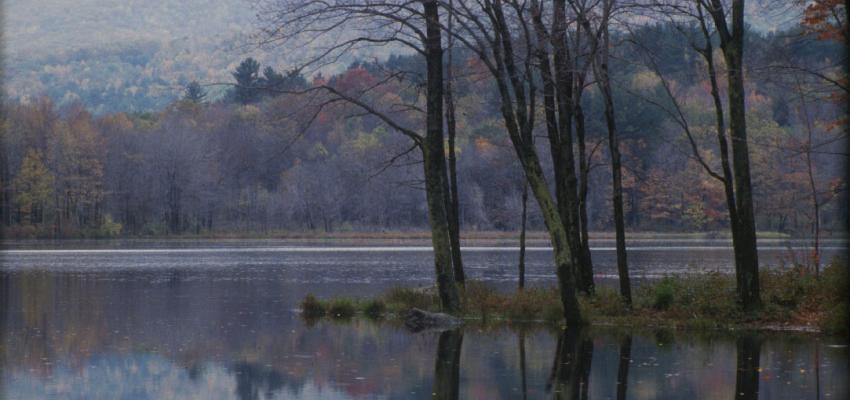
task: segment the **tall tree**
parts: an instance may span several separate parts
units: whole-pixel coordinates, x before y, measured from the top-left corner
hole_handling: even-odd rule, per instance
[[[623,206],[623,194],[621,156],[619,146],[619,134],[617,128],[611,81],[609,73],[610,30],[611,14],[616,0],[603,0],[600,20],[601,40],[598,54],[594,64],[594,70],[604,103],[604,112],[608,135],[609,154],[611,158],[613,215],[616,235],[617,266],[619,278],[620,293],[626,303],[630,308],[632,301],[625,238],[625,226]],[[584,12],[579,15],[585,21]]]
[[[745,31],[744,18],[745,0],[731,0],[731,21],[727,21],[727,9],[721,0],[697,0],[706,3],[699,5],[708,11],[714,23],[724,58],[726,70],[729,116],[729,128],[731,140],[735,196],[735,219],[733,229],[733,239],[735,250],[737,289],[737,295],[740,305],[748,310],[759,307],[761,303],[758,270],[758,256],[749,153],[746,124],[746,112],[743,62],[744,58],[744,41]]]
[[[448,311],[455,311],[460,307],[456,287],[452,259],[452,231],[450,225],[451,216],[447,190],[448,186],[446,169],[445,150],[443,131],[443,52],[441,36],[442,28],[440,24],[438,2],[434,0],[424,0],[423,5],[426,30],[424,47],[427,67],[426,84],[426,134],[422,147],[426,181],[426,195],[429,206],[429,217],[432,227],[432,243],[434,248],[438,286],[452,290],[440,290],[441,302]]]
[[[579,325],[583,322],[577,299],[573,253],[567,230],[549,188],[533,139],[536,87],[532,78],[534,38],[523,11],[524,7],[515,1],[486,0],[477,4],[459,2],[453,11],[458,18],[459,31],[454,33],[456,38],[478,57],[493,77],[499,94],[500,108],[508,135],[522,167],[530,188],[537,201],[553,247],[558,285],[566,321],[570,326]],[[515,52],[516,39],[527,52],[521,56]],[[506,17],[506,4],[512,18]],[[519,39],[511,32],[520,31]]]
[[[240,64],[234,71],[232,75],[236,82],[233,92],[234,100],[242,104],[249,104],[258,100],[260,96],[260,78],[259,74],[260,64],[254,59],[250,57],[243,60]]]
[[[744,0],[732,0],[731,19],[731,29],[727,21],[727,10],[721,0],[696,0],[692,3],[652,3],[669,18],[674,15],[692,18],[698,25],[703,44],[691,38],[691,45],[704,59],[710,85],[710,90],[715,112],[715,124],[720,156],[721,173],[714,171],[702,155],[688,120],[653,54],[648,57],[648,64],[660,79],[662,87],[673,106],[668,107],[653,99],[644,99],[665,110],[684,131],[695,159],[711,177],[723,183],[729,218],[735,258],[736,284],[736,295],[739,305],[746,309],[754,309],[760,305],[756,232],[746,124],[745,91],[743,78],[744,6]],[[728,98],[726,102],[730,118],[728,138],[725,117],[726,113],[722,98],[714,56],[714,35],[718,36],[726,68]],[[647,46],[638,43],[645,51]]]
[[[411,49],[423,58],[426,64],[424,136],[411,128],[403,113],[399,113],[398,107],[413,111],[423,111],[418,104],[391,104],[384,109],[368,100],[368,95],[385,87],[390,81],[404,78],[409,72],[390,73],[377,82],[351,92],[340,85],[321,83],[298,93],[303,94],[321,92],[331,98],[320,97],[319,110],[335,102],[345,102],[357,108],[363,113],[374,116],[391,128],[412,140],[414,145],[408,152],[418,148],[422,154],[427,208],[433,249],[436,280],[442,308],[449,313],[457,311],[460,305],[452,259],[452,242],[448,208],[451,203],[445,152],[443,120],[443,105],[444,93],[442,31],[438,0],[407,1],[373,4],[347,0],[322,1],[270,0],[262,11],[269,25],[263,28],[271,42],[289,43],[303,39],[303,34],[318,35],[334,35],[348,29],[317,57],[306,59],[298,70],[317,65],[344,54],[359,45],[401,45]]]
[[[45,208],[48,204],[53,193],[54,178],[43,161],[41,155],[34,150],[29,150],[24,158],[18,173],[12,183],[17,194],[15,201],[17,207],[18,213],[28,218],[30,224],[35,224],[43,222]]]
[[[531,1],[531,20],[537,39],[535,51],[538,71],[541,79],[547,134],[554,172],[555,190],[559,213],[563,224],[567,229],[574,263],[577,269],[576,273],[578,289],[586,293],[593,293],[593,273],[589,253],[582,250],[581,244],[579,206],[572,135],[573,105],[573,63],[567,43],[566,0],[555,0],[553,4],[551,30],[547,29],[543,18],[544,10],[538,1]]]
[[[453,28],[453,1],[449,0],[449,7],[446,28],[448,30],[447,39],[446,73],[445,82],[445,113],[448,138],[448,172],[449,176],[448,183],[450,187],[448,191],[450,199],[450,203],[447,209],[449,216],[449,224],[451,235],[454,276],[457,283],[463,286],[465,279],[460,242],[460,217],[459,192],[457,176],[456,141],[457,130],[456,109],[453,92],[454,70],[454,39],[452,34]]]

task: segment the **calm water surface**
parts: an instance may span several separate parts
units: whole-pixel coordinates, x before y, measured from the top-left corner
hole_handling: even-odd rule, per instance
[[[0,258],[0,399],[169,399],[289,399],[460,398],[493,399],[569,397],[650,399],[655,398],[728,398],[848,399],[848,349],[843,339],[819,336],[783,334],[740,335],[646,330],[629,332],[598,328],[564,332],[533,326],[483,330],[468,328],[457,332],[412,334],[391,324],[322,322],[307,327],[294,309],[305,294],[358,296],[376,294],[393,285],[421,286],[431,283],[433,269],[426,241],[304,241],[254,240],[184,241],[141,241],[7,242]],[[732,257],[727,241],[670,240],[630,242],[629,260],[635,276],[650,278],[678,272],[732,271]],[[490,281],[506,290],[514,286],[517,251],[508,242],[471,242],[465,252],[466,269],[473,279]],[[550,253],[540,241],[528,255],[528,277],[536,286],[554,283]],[[793,258],[791,248],[804,246],[802,242],[762,241],[761,261],[769,267],[779,267]],[[615,273],[615,256],[612,242],[601,241],[593,243],[597,277],[604,281]],[[844,242],[826,242],[827,257],[840,251]]]

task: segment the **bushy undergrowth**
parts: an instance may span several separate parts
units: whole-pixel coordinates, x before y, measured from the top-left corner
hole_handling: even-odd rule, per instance
[[[331,300],[328,307],[328,314],[333,318],[343,319],[347,319],[353,317],[357,311],[357,307],[355,301],[351,299],[345,298],[337,298]]]
[[[301,303],[301,308],[302,314],[305,318],[310,319],[318,318],[324,316],[326,313],[326,308],[325,304],[320,301],[312,294],[308,294]]]
[[[818,278],[799,269],[762,271],[760,276],[762,305],[757,311],[743,312],[736,303],[735,276],[717,273],[670,276],[656,281],[644,282],[633,290],[633,305],[629,308],[615,288],[598,286],[593,296],[580,296],[580,303],[585,319],[591,322],[619,325],[658,325],[695,328],[752,327],[771,325],[802,325],[815,326],[828,333],[848,333],[847,268],[844,262],[835,262],[825,267]],[[556,288],[530,288],[513,292],[501,292],[481,282],[470,281],[461,290],[461,309],[457,316],[483,321],[508,321],[512,322],[537,321],[560,323],[564,314]],[[301,304],[305,317],[320,317],[327,314],[335,318],[348,318],[359,313],[375,319],[388,314],[397,314],[413,307],[431,311],[440,311],[439,300],[434,289],[393,288],[377,298],[363,301],[348,299],[319,300],[309,294]]]
[[[386,312],[387,308],[385,302],[381,299],[374,299],[368,301],[364,303],[363,311],[367,317],[374,319],[379,319],[383,317]]]

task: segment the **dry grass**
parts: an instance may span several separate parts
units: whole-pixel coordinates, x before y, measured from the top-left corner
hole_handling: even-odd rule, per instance
[[[848,272],[845,262],[835,262],[823,269],[819,279],[798,269],[761,272],[762,307],[756,312],[743,312],[735,302],[735,276],[714,273],[702,275],[678,275],[643,284],[633,291],[633,305],[630,310],[622,300],[617,291],[611,288],[599,287],[593,296],[581,296],[580,303],[584,316],[590,323],[620,326],[662,326],[678,328],[718,329],[735,328],[759,329],[765,327],[802,326],[830,333],[847,334],[847,289]],[[471,281],[461,291],[461,310],[457,316],[485,324],[497,322],[521,323],[530,322],[561,323],[563,314],[557,290],[553,288],[531,288],[514,292],[501,292],[483,283]],[[341,299],[319,300],[309,294],[301,304],[306,318],[325,315],[349,317],[356,314],[371,316],[393,316],[413,307],[435,312],[439,310],[439,300],[434,289],[393,288],[377,298],[366,300]]]

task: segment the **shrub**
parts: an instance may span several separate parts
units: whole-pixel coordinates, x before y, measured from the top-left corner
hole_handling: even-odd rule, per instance
[[[846,335],[850,332],[850,321],[847,316],[848,310],[847,304],[842,302],[832,306],[827,309],[819,327],[825,332],[833,334]]]
[[[364,311],[365,315],[369,317],[374,319],[378,319],[382,317],[386,310],[386,305],[382,300],[378,299],[374,299],[367,302],[364,307]]]
[[[110,238],[117,237],[121,234],[122,230],[122,224],[114,221],[111,216],[107,214],[104,218],[103,222],[97,229],[95,236],[99,238]]]
[[[546,322],[554,324],[558,323],[562,320],[563,316],[563,309],[561,303],[556,301],[556,302],[547,303],[543,308],[542,313],[542,317]]]
[[[391,288],[384,296],[385,303],[395,305],[401,308],[418,308],[428,310],[436,309],[439,303],[437,299],[436,295],[428,293],[422,290],[409,288]]]
[[[549,289],[542,289],[532,288],[520,291],[513,295],[513,297],[508,297],[506,307],[502,310],[508,318],[515,320],[522,320],[545,319],[544,312],[548,306],[558,308],[559,296],[555,290]]]
[[[332,318],[346,319],[351,318],[355,314],[356,308],[354,303],[352,300],[344,298],[339,298],[331,301],[331,302],[328,308],[328,312]]]
[[[673,280],[670,278],[664,278],[654,287],[653,294],[653,307],[658,310],[666,310],[673,304],[675,288]]]
[[[302,316],[305,318],[310,319],[320,318],[326,314],[326,309],[324,305],[312,294],[308,294],[301,303]]]
[[[625,302],[619,292],[620,291],[607,287],[601,286],[596,288],[595,295],[588,299],[592,306],[594,313],[598,313],[607,316],[620,316],[629,314]]]
[[[498,314],[507,311],[507,300],[493,288],[478,282],[471,281],[466,283],[462,298],[463,307],[467,312],[471,313],[475,312],[480,314],[481,318],[486,319],[492,314]]]

